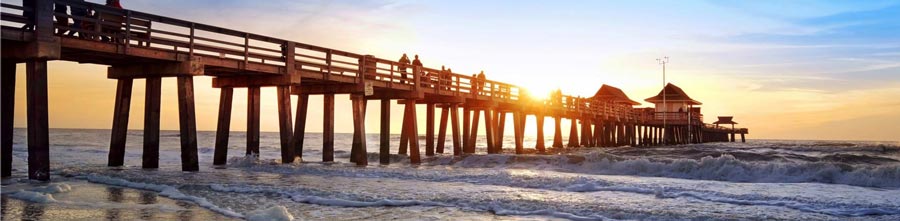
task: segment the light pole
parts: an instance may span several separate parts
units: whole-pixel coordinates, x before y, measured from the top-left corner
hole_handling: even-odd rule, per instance
[[[667,103],[666,99],[667,99],[665,87],[666,87],[666,64],[669,63],[669,58],[670,57],[666,56],[665,57],[656,59],[658,63],[658,64],[662,65],[663,83],[663,88],[662,92],[663,98],[663,130],[664,142],[668,142],[668,137],[667,135],[669,132],[667,128],[667,118],[668,110]]]

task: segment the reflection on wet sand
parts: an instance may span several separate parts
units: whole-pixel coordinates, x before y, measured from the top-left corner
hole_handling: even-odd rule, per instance
[[[159,196],[157,192],[147,191],[121,187],[100,185],[78,180],[69,180],[64,183],[71,186],[72,190],[67,192],[51,193],[56,202],[44,203],[33,202],[10,197],[10,191],[18,188],[28,190],[27,184],[14,184],[7,186],[3,186],[2,203],[0,220],[234,220],[234,219],[208,210],[190,202],[178,201]],[[64,179],[54,177],[56,182]]]

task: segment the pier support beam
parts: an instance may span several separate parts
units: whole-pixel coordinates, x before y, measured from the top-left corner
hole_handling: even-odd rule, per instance
[[[471,141],[470,137],[471,129],[471,117],[470,108],[464,106],[463,111],[463,138],[462,136],[463,141],[462,152],[464,153],[468,153],[469,145]]]
[[[578,147],[580,146],[579,141],[578,130],[577,126],[578,123],[576,118],[571,118],[570,134],[569,136],[568,143],[567,147],[574,148],[574,147]]]
[[[436,152],[439,153],[444,153],[447,132],[449,113],[450,108],[447,106],[445,106],[441,108],[441,115],[438,134]]]
[[[489,108],[490,109],[485,109],[484,114],[485,118],[486,140],[487,153],[492,154],[498,153],[495,146],[495,128],[496,124],[493,112],[493,110]]]
[[[555,127],[554,134],[554,138],[552,147],[555,148],[562,148],[563,146],[562,138],[561,123],[561,118],[558,116],[554,116]]]
[[[125,148],[130,106],[132,91],[133,79],[129,78],[117,79],[117,89],[116,93],[113,117],[113,123],[111,131],[110,151],[108,157],[108,166],[113,167],[123,166],[124,162]],[[29,109],[34,106],[29,105]],[[44,68],[46,74],[46,65]]]
[[[411,99],[405,101],[405,115],[407,115],[409,120],[407,125],[404,125],[405,130],[407,130],[408,137],[410,146],[409,149],[410,164],[419,164],[421,163],[419,147],[418,140],[418,134],[416,114],[416,101]]]
[[[482,112],[478,109],[473,109],[473,116],[470,133],[469,143],[467,147],[465,152],[469,154],[474,154],[476,149],[477,139],[478,133],[478,129],[480,118],[480,112]]]
[[[49,170],[49,125],[48,112],[47,61],[44,60],[26,61],[26,85],[27,107],[27,135],[28,157],[28,178],[34,180],[48,181],[50,177]]]
[[[365,118],[366,100],[362,94],[353,94],[351,96],[354,130],[354,140],[358,140],[358,144],[352,146],[351,155],[352,161],[356,163],[357,166],[364,166],[368,164],[367,160],[368,156],[366,149],[365,126]]]
[[[177,83],[179,102],[179,119],[181,143],[181,151],[182,171],[198,171],[199,169],[197,148],[196,121],[194,97],[193,80],[193,76],[177,76]]]
[[[357,155],[358,154],[365,152],[366,147],[364,141],[366,138],[364,130],[358,131],[354,129],[353,137],[351,147],[350,162],[356,163]],[[367,101],[364,96],[360,94],[358,98],[354,98],[354,94],[350,95],[351,100],[351,104],[352,114],[351,115],[355,117],[355,111],[360,110],[363,117],[358,119],[363,126],[365,126],[365,118],[367,103]],[[355,99],[362,99],[360,107],[352,106]],[[355,118],[351,118],[354,119],[354,124],[355,126],[357,119]],[[358,136],[357,137],[358,133],[362,133],[362,136]]]
[[[158,168],[159,155],[160,119],[161,91],[161,77],[151,77],[146,79],[145,96],[144,126],[143,139],[142,169],[143,168],[147,169]]]
[[[247,131],[246,140],[247,144],[246,149],[246,155],[259,156],[259,146],[260,140],[259,136],[260,132],[260,87],[248,87],[247,118]]]
[[[432,103],[427,103],[426,106],[426,140],[425,138],[426,143],[425,148],[426,156],[434,156],[435,148],[435,141],[434,139],[435,133],[434,129],[435,125],[435,105]]]
[[[507,113],[500,111],[495,110],[495,116],[494,118],[497,126],[495,128],[495,143],[494,145],[497,153],[502,153],[503,151],[503,144]]]
[[[462,153],[462,149],[460,137],[459,119],[458,112],[458,105],[453,104],[450,110],[451,118],[451,124],[453,136],[452,138],[453,142],[453,153],[456,157]]]
[[[11,177],[12,159],[13,132],[15,96],[16,63],[11,60],[2,60],[2,71],[0,71],[0,91],[0,138],[0,147],[2,147],[2,153],[0,153],[2,160],[2,177]]]
[[[298,103],[296,112],[296,116],[292,140],[293,142],[295,158],[298,157],[302,161],[304,145],[305,137],[305,132],[307,120],[309,98],[308,94],[299,93],[298,98]],[[293,93],[298,93],[297,91],[293,91]],[[296,88],[293,90],[297,90]]]
[[[230,129],[231,115],[233,99],[233,88],[229,87],[224,87],[220,89],[220,98],[217,129],[214,154],[214,165],[224,165],[227,163],[228,141],[229,143]]]
[[[334,162],[334,94],[324,94],[323,134],[323,151],[322,162]]]
[[[295,158],[294,148],[292,144],[292,129],[291,102],[290,98],[291,92],[289,86],[277,86],[276,92],[277,94],[277,105],[279,117],[279,128],[282,163],[292,163]]]
[[[515,150],[515,154],[524,154],[523,136],[522,131],[523,133],[524,123],[524,119],[523,121],[524,116],[521,112],[517,111],[513,112],[514,128]]]
[[[536,115],[537,133],[535,150],[536,148],[539,153],[545,153],[545,149],[544,126],[544,117],[541,113]]]
[[[381,105],[380,110],[381,114],[380,137],[379,160],[379,164],[386,165],[390,164],[390,99],[381,99]]]
[[[406,109],[404,105],[404,113],[402,116],[401,131],[400,142],[398,152],[398,154],[402,155],[406,155],[407,153],[408,146],[409,142],[409,136],[408,131],[406,127],[409,123],[409,114],[406,114]]]

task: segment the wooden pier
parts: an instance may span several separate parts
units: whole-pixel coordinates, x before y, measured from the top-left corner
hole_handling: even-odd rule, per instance
[[[354,133],[350,160],[358,165],[368,165],[365,114],[368,101],[375,100],[381,103],[379,163],[390,164],[390,104],[404,105],[400,146],[396,153],[408,155],[411,164],[420,164],[423,158],[420,146],[425,148],[424,158],[452,150],[453,155],[475,154],[476,138],[483,133],[486,137],[487,154],[526,153],[524,143],[527,118],[533,116],[538,129],[535,153],[546,153],[543,126],[546,118],[552,118],[555,126],[551,148],[559,149],[589,147],[642,146],[724,141],[726,135],[741,134],[742,139],[747,130],[708,125],[690,111],[673,113],[633,108],[640,103],[629,100],[621,90],[606,85],[592,98],[581,98],[559,93],[549,100],[534,99],[522,88],[508,83],[476,79],[468,75],[419,66],[410,66],[382,58],[146,13],[69,0],[25,0],[27,7],[2,3],[2,118],[3,178],[11,175],[12,127],[16,63],[26,63],[28,146],[28,174],[30,179],[49,180],[49,162],[47,61],[60,60],[109,66],[106,77],[117,82],[108,166],[123,166],[133,79],[146,79],[146,89],[142,168],[158,168],[160,105],[160,100],[161,78],[177,78],[177,83],[182,170],[199,171],[193,77],[213,77],[213,87],[221,89],[214,157],[214,165],[226,165],[234,88],[247,88],[248,94],[246,155],[259,154],[260,87],[276,87],[282,163],[290,163],[302,157],[309,96],[324,96],[323,161],[334,161],[334,100],[336,94],[350,94]],[[425,145],[420,144],[416,105],[426,105]],[[505,151],[502,140],[506,126],[513,126],[515,144],[514,151]],[[76,16],[71,13],[54,13],[54,6],[73,9],[91,9],[87,16]],[[572,121],[569,138],[564,144],[561,127],[563,117]],[[292,122],[291,96],[298,96],[296,120]],[[444,145],[448,135],[452,141],[452,148]],[[82,24],[79,29],[69,25],[74,21]],[[436,108],[441,110],[441,117],[436,119]],[[508,117],[512,119],[513,125],[506,125]],[[60,33],[78,32],[73,36]],[[666,121],[661,124],[657,121],[661,117]]]

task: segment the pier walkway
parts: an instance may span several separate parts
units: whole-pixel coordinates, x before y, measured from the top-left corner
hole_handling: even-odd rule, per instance
[[[516,154],[525,154],[524,131],[527,116],[534,116],[537,124],[537,144],[533,147],[537,153],[545,153],[543,126],[545,118],[551,117],[556,125],[551,148],[598,147],[631,145],[636,146],[726,141],[726,134],[745,134],[747,129],[732,129],[704,124],[701,118],[689,117],[681,124],[657,124],[652,122],[659,113],[648,112],[614,100],[580,98],[563,94],[550,100],[536,100],[519,86],[487,79],[482,81],[467,75],[427,67],[411,66],[365,54],[339,50],[132,10],[124,10],[91,3],[65,0],[25,0],[25,6],[2,3],[2,137],[3,177],[10,176],[16,63],[26,63],[27,112],[29,165],[29,179],[49,180],[49,162],[47,61],[60,60],[108,66],[107,78],[117,81],[117,85],[108,166],[123,166],[133,79],[146,79],[146,91],[142,167],[158,168],[161,78],[177,78],[182,167],[184,171],[199,171],[197,149],[196,116],[194,108],[193,77],[213,77],[213,87],[221,89],[214,159],[215,165],[225,165],[234,88],[248,88],[248,115],[247,154],[259,153],[260,87],[276,87],[277,93],[282,163],[290,163],[302,155],[309,96],[324,96],[323,161],[334,161],[334,94],[349,94],[352,102],[354,133],[351,161],[359,165],[368,165],[364,122],[367,100],[378,100],[381,104],[379,162],[385,164],[390,163],[389,123],[392,100],[405,106],[399,153],[408,155],[412,164],[421,163],[419,132],[416,105],[427,105],[424,152],[426,156],[445,152],[445,140],[452,139],[452,148],[446,148],[455,155],[474,154],[480,124],[485,129],[487,152],[491,154],[504,152],[502,139],[508,116],[512,117]],[[574,121],[567,143],[563,144],[560,122],[563,117]],[[299,96],[297,112],[292,114],[290,96]],[[67,12],[55,12],[54,7],[68,7]],[[435,115],[436,109],[442,109],[439,123]],[[76,9],[87,10],[88,14],[74,13]]]

